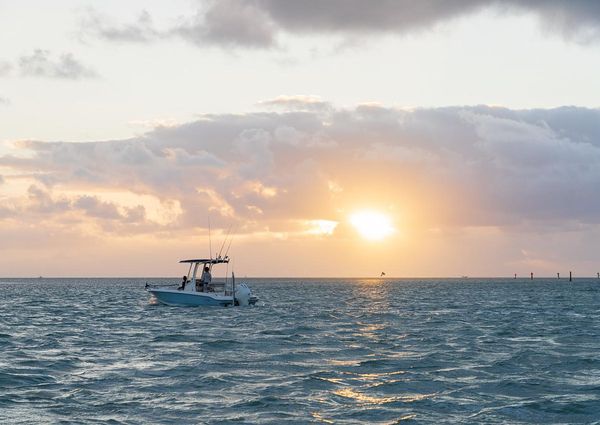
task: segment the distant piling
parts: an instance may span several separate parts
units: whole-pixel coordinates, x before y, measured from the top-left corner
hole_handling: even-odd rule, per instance
[[[517,275],[515,272],[514,277],[514,279],[517,279]],[[599,274],[599,279],[600,277],[600,272]]]
[[[557,273],[557,279],[560,279],[560,273]]]
[[[569,281],[572,282],[572,273],[570,270],[569,275]]]
[[[532,271],[530,274],[530,279],[533,280],[534,278],[534,274]]]
[[[600,279],[600,272],[598,272],[597,275],[598,279]]]

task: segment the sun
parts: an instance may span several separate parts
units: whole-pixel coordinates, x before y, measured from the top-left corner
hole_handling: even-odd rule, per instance
[[[349,218],[351,224],[353,225],[360,235],[369,240],[376,241],[382,240],[386,237],[392,234],[395,230],[389,217],[381,213],[373,211],[361,211],[351,214]]]

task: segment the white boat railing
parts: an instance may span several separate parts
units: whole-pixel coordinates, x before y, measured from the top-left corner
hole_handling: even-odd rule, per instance
[[[157,284],[150,284],[147,282],[146,281],[145,286],[146,289],[151,288],[164,288],[171,287],[176,288],[181,285],[179,284],[172,284],[166,283],[168,284],[163,283]]]
[[[225,295],[232,295],[231,286],[226,283],[227,282],[221,281],[214,282],[214,281],[207,285],[207,292],[216,293],[221,293]],[[165,283],[151,284],[146,281],[145,286],[146,289],[151,289],[170,288],[176,289],[180,287],[182,283]],[[198,285],[201,289],[202,284],[198,281]],[[186,285],[190,284],[192,283],[188,281]],[[197,292],[202,292],[201,290]]]

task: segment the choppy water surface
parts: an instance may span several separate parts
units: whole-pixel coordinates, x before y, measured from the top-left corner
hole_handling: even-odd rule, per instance
[[[565,280],[330,280],[253,280],[249,282],[262,301],[254,308],[180,308],[149,304],[141,279],[1,279],[0,284],[0,423],[110,422],[115,423],[404,423],[587,423],[600,421],[600,281],[593,279],[569,283]]]

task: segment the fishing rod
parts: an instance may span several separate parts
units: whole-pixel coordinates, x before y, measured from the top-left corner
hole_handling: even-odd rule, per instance
[[[235,235],[232,235],[232,236],[229,243],[227,250],[225,253],[225,257],[227,257],[227,255],[230,249],[231,245],[232,242]]]
[[[222,257],[221,256],[222,251],[228,238],[232,228],[232,225],[230,225],[225,238],[223,242],[219,251],[217,259],[218,258]]]
[[[211,234],[211,229],[210,218],[210,214],[208,217],[208,224],[209,242],[209,257],[212,261],[212,251]]]

